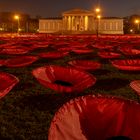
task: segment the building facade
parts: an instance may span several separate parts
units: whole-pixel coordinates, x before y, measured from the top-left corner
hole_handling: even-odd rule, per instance
[[[62,18],[57,18],[51,19],[53,18],[44,19],[40,19],[39,22],[39,33],[51,33],[68,34],[89,34],[91,33],[96,34],[97,32],[101,34],[123,34],[123,19],[119,18],[105,18],[97,19],[96,16],[93,11],[84,10],[80,9],[72,9],[74,10],[67,11],[63,13],[62,14]]]
[[[51,19],[40,19],[39,22],[39,32],[42,33],[54,33],[62,31],[63,24],[62,23],[62,18],[58,18],[60,19],[56,18],[55,19],[49,18]]]

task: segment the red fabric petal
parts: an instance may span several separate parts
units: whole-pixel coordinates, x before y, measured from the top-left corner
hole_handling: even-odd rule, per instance
[[[2,59],[0,59],[0,66],[3,66],[4,65],[6,60]]]
[[[87,60],[72,60],[74,61],[70,61],[67,63],[75,67],[76,68],[89,71],[95,70],[100,68],[101,66],[102,65],[98,62]]]
[[[136,92],[140,97],[140,80],[135,80],[131,82],[130,85],[132,89],[136,91]]]
[[[140,131],[140,119],[139,121],[140,115],[140,105],[136,103],[124,100],[117,98],[93,97],[95,96],[83,96],[85,97],[80,97],[76,99],[72,100],[61,107],[55,115],[52,121],[50,126],[48,140],[81,140],[105,140],[110,137],[115,136],[125,136],[133,139],[134,140],[139,140],[140,136],[139,129]]]
[[[0,98],[4,97],[19,81],[19,79],[15,76],[14,75],[2,72],[0,72]]]

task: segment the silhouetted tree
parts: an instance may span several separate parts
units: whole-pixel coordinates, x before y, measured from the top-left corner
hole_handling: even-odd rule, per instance
[[[124,33],[128,34],[131,33],[140,33],[140,23],[135,24],[137,23],[135,23],[136,19],[140,20],[140,15],[136,15],[136,14],[130,16],[124,17]]]

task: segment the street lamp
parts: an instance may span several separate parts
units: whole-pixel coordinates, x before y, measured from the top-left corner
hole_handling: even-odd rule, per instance
[[[130,29],[130,33],[133,33],[133,29]]]
[[[100,12],[101,11],[100,8],[96,8],[95,10],[96,14]]]
[[[139,33],[140,25],[140,20],[138,19],[136,19],[135,22],[137,25],[137,29]]]
[[[19,17],[20,16],[16,15],[13,17],[17,20],[18,24],[17,32],[19,35],[20,28]]]
[[[99,31],[99,26],[100,22],[99,24],[101,16],[100,14],[101,10],[99,7],[95,9],[96,19],[96,36],[98,39]]]
[[[101,16],[102,15],[97,15],[97,19],[100,20]]]
[[[101,15],[97,15],[96,19],[97,17],[97,33],[96,34],[98,38],[99,35],[100,25],[100,21]]]

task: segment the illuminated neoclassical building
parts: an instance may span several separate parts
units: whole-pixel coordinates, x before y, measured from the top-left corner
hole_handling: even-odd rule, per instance
[[[42,33],[51,33],[76,34],[97,33],[97,29],[100,34],[123,34],[123,19],[119,18],[103,18],[97,19],[95,13],[92,12],[94,11],[90,11],[81,9],[73,9],[69,11],[67,11],[62,13],[62,18],[56,18],[40,19],[39,22],[39,32]]]

